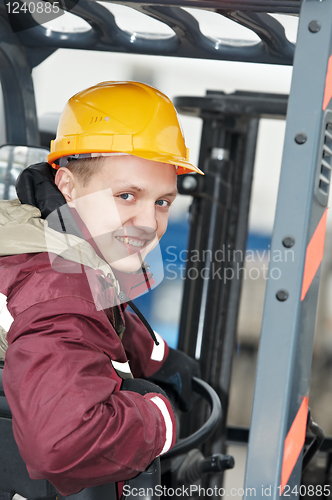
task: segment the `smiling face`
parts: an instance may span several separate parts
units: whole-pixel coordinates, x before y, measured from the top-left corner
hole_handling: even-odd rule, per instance
[[[100,158],[100,166],[90,179],[87,185],[81,182],[78,176],[65,167],[58,170],[55,182],[67,201],[68,205],[75,208],[88,229],[105,259],[116,269],[127,272],[136,272],[140,267],[145,257],[158,243],[160,239],[166,231],[170,206],[177,194],[177,179],[176,170],[173,165],[154,162],[133,156],[126,155]]]

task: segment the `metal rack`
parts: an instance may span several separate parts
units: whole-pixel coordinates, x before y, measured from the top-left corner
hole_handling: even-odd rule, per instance
[[[126,32],[118,27],[112,13],[102,5],[90,0],[61,0],[64,9],[82,18],[90,25],[91,29],[82,33],[61,33],[52,31],[37,23],[29,12],[19,15],[15,13],[8,14],[7,0],[1,0],[0,5],[0,50],[1,82],[3,87],[6,117],[7,142],[32,145],[38,142],[37,124],[31,74],[31,70],[59,48],[70,48],[143,54],[149,54],[179,57],[187,57],[235,61],[292,65],[295,46],[287,39],[283,25],[267,13],[299,14],[301,4],[300,0],[230,1],[196,1],[188,0],[148,2],[120,1],[121,5],[126,5],[166,24],[175,32],[171,37],[149,37]],[[192,7],[211,10],[218,16],[225,16],[250,29],[258,35],[260,42],[251,44],[212,39],[201,32],[196,18],[181,7]],[[19,124],[10,110],[15,107],[22,119]]]
[[[136,34],[135,36],[119,28],[112,13],[102,5],[90,0],[65,0],[66,10],[84,19],[92,27],[88,32],[63,34],[52,32],[37,24],[30,14],[26,14],[22,20],[13,14],[9,16],[12,27],[18,34],[20,41],[28,50],[28,55],[33,65],[47,55],[47,49],[72,48],[133,53],[166,55],[173,56],[277,64],[292,64],[294,49],[294,45],[286,38],[283,25],[266,12],[299,14],[300,2],[244,2],[233,2],[217,1],[198,2],[186,0],[175,2],[139,2],[127,1],[117,2],[142,12],[168,25],[174,32],[173,36],[167,38],[155,36],[151,39]],[[226,16],[256,33],[260,39],[260,43],[240,44],[213,39],[203,34],[195,17],[181,8],[192,7],[212,10],[216,15]],[[33,30],[25,31],[33,26]]]

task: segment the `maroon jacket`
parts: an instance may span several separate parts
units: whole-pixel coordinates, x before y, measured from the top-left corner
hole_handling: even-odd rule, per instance
[[[47,478],[63,496],[72,494],[87,486],[92,486],[128,479],[145,469],[155,457],[167,451],[175,443],[175,420],[169,401],[160,394],[151,393],[146,395],[120,390],[122,380],[118,373],[124,372],[124,377],[129,376],[128,361],[134,377],[148,377],[160,368],[168,353],[168,346],[163,342],[156,348],[146,328],[136,316],[126,311],[124,305],[106,310],[97,310],[85,272],[71,272],[72,263],[68,261],[68,273],[53,271],[47,253],[24,253],[0,258],[0,294],[7,299],[1,311],[10,324],[3,380],[6,396],[12,411],[14,436],[31,477],[35,479]],[[123,291],[128,295],[137,288],[136,275],[127,275]],[[126,326],[122,343],[116,330],[115,316],[120,317]]]

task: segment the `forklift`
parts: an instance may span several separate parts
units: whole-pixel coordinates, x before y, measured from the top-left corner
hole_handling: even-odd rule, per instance
[[[332,442],[312,419],[308,405],[316,314],[321,264],[323,255],[332,161],[332,0],[121,0],[121,4],[143,13],[171,27],[175,35],[168,37],[134,36],[118,27],[112,14],[95,0],[66,0],[46,2],[52,6],[47,21],[66,10],[85,20],[91,28],[85,33],[59,33],[43,27],[26,7],[27,2],[3,0],[0,4],[0,77],[4,100],[7,157],[3,185],[3,199],[9,198],[15,177],[15,148],[22,147],[30,148],[41,146],[31,70],[60,48],[65,48],[294,66],[290,95],[243,92],[225,94],[219,90],[209,90],[205,96],[178,96],[174,103],[180,113],[203,119],[199,166],[206,176],[184,175],[179,178],[178,193],[192,196],[188,250],[211,256],[187,264],[196,268],[198,279],[185,279],[178,348],[200,361],[203,382],[194,379],[193,385],[209,403],[212,409],[209,418],[206,405],[201,404],[193,414],[181,416],[182,435],[179,443],[161,465],[162,476],[169,486],[199,480],[200,484],[220,492],[223,482],[223,471],[233,462],[226,454],[228,442],[248,443],[247,462],[243,498],[332,498]],[[275,280],[270,268],[266,291],[250,430],[228,428],[226,423],[242,281],[242,275],[233,274],[233,279],[203,279],[202,266],[214,269],[216,252],[224,247],[245,255],[248,229],[248,217],[259,120],[265,117],[286,117],[286,131],[271,251],[283,254],[291,249],[295,258],[279,261],[280,276]],[[210,10],[217,16],[223,16],[253,31],[259,38],[259,42],[250,44],[212,39],[202,33],[196,20],[184,7]],[[299,16],[297,43],[290,42],[281,23],[273,17],[274,13]],[[244,262],[227,256],[222,263],[222,271],[233,270]],[[312,459],[319,449],[325,461],[320,470],[312,466]],[[11,420],[2,391],[1,422]],[[0,470],[2,477],[6,476],[6,454],[2,454]],[[147,471],[143,483],[151,476],[158,477],[159,464],[152,464],[157,476]],[[40,493],[27,493],[29,500],[41,498]],[[192,450],[200,446],[199,454],[194,460]],[[104,500],[109,493],[98,493],[96,498]],[[191,475],[196,466],[200,473]],[[204,436],[196,440],[202,429]],[[8,432],[1,432],[1,441]]]

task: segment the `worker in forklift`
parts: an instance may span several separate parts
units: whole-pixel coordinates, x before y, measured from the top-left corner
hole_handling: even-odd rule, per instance
[[[104,82],[78,93],[69,100],[60,119],[56,139],[52,143],[47,163],[33,165],[22,172],[16,186],[19,200],[1,201],[1,225],[11,226],[11,241],[2,241],[1,274],[0,292],[7,297],[6,317],[9,324],[3,381],[6,396],[12,412],[14,436],[31,477],[50,481],[62,495],[74,494],[83,488],[129,479],[145,469],[154,458],[167,452],[176,442],[176,424],[173,407],[165,390],[172,394],[180,410],[190,410],[193,400],[191,378],[199,375],[198,363],[183,353],[170,348],[138,312],[140,318],[125,308],[133,299],[153,286],[153,277],[144,261],[147,254],[156,246],[166,230],[170,206],[176,197],[177,174],[201,171],[188,162],[188,154],[175,109],[167,97],[150,86],[135,82]]]

